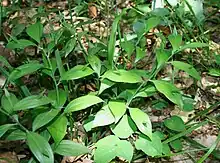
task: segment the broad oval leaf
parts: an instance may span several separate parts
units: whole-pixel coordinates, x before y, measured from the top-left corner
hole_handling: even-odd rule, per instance
[[[29,26],[28,26],[26,31],[29,36],[39,43],[40,43],[40,40],[42,36],[43,32],[43,24],[42,26],[41,22],[37,21],[39,22],[36,22],[36,23]]]
[[[66,113],[82,110],[87,108],[98,103],[100,103],[104,101],[100,98],[96,96],[92,95],[84,95],[86,96],[82,96],[71,101],[66,107],[64,111]]]
[[[3,124],[5,125],[1,125],[0,128],[0,138],[10,129],[14,126],[16,125],[14,124]]]
[[[18,67],[13,70],[10,74],[8,78],[8,80],[13,81],[19,78],[32,73],[38,70],[43,67],[43,65],[38,63],[27,63],[29,64],[25,64]]]
[[[179,131],[180,132],[185,130],[185,125],[182,119],[178,116],[172,116],[171,118],[167,119],[164,121],[164,125],[168,128],[175,131]]]
[[[144,112],[137,108],[129,108],[129,110],[131,117],[137,126],[140,131],[151,139],[152,139],[152,126],[149,116]]]
[[[43,113],[39,114],[34,120],[32,126],[32,130],[34,131],[47,124],[59,113],[59,110],[53,109],[50,110],[50,111]]]
[[[166,81],[160,80],[155,80],[151,81],[153,82],[157,90],[161,93],[165,95],[168,99],[182,108],[183,106],[182,96],[178,88],[177,88],[172,84]]]
[[[63,156],[78,156],[88,153],[90,153],[90,150],[85,146],[79,143],[74,142],[70,140],[62,140],[56,147],[54,151],[56,153]]]
[[[83,65],[78,65],[74,67],[66,72],[64,72],[61,78],[63,80],[73,80],[85,77],[90,75],[94,73],[94,71],[90,68]]]
[[[121,140],[117,137],[112,135],[110,135],[98,141],[95,146],[97,147],[94,154],[94,159],[96,163],[105,163],[109,162],[117,156],[125,159],[130,162],[133,156],[133,148],[131,144],[127,141],[125,140]],[[112,143],[109,143],[110,142]]]
[[[147,32],[151,29],[157,26],[160,22],[161,21],[159,17],[152,17],[148,19],[148,21],[147,19],[145,23],[146,27],[146,32]]]
[[[103,79],[101,82],[101,85],[99,90],[99,94],[100,94],[105,90],[109,88],[115,84],[115,83],[107,79]]]
[[[147,138],[143,136],[138,136],[140,137],[136,140],[135,145],[136,149],[141,150],[146,154],[149,156],[153,157],[162,155],[162,150],[163,146],[162,145],[161,140],[157,134],[153,134],[152,136],[152,140],[150,140]]]
[[[199,74],[195,68],[191,65],[180,61],[173,61],[171,62],[174,67],[178,69],[182,70],[189,74],[191,76],[198,80],[202,79],[201,78]]]
[[[23,110],[34,108],[41,106],[46,105],[52,102],[51,99],[47,98],[49,97],[38,95],[33,95],[28,97],[27,97],[21,100],[15,104],[13,109],[14,111]]]
[[[118,101],[109,101],[108,105],[111,111],[114,116],[115,120],[115,122],[116,124],[125,113],[126,111],[126,104],[124,102]]]
[[[22,33],[25,28],[25,26],[26,25],[22,24],[18,23],[20,24],[14,25],[16,26],[12,28],[11,34],[14,38],[15,37]]]
[[[16,49],[23,49],[29,46],[35,46],[37,45],[32,42],[28,40],[23,39],[19,39],[21,40],[12,41],[7,44],[6,47],[13,50]]]
[[[143,81],[141,77],[142,76],[140,76],[137,74],[131,71],[127,71],[123,69],[119,69],[121,70],[114,70],[116,71],[110,70],[104,73],[105,74],[101,77],[106,78],[112,81],[116,82],[131,83],[138,83]]]
[[[106,106],[104,106],[100,111],[99,110],[95,116],[95,118],[93,122],[93,127],[103,126],[108,125],[114,123],[115,119],[110,110],[107,104]]]
[[[67,120],[66,116],[61,116],[57,118],[48,128],[48,130],[53,138],[55,142],[55,143],[59,143],[64,137],[66,134],[68,120]]]
[[[52,150],[49,144],[45,139],[45,138],[38,134],[33,132],[28,132],[27,135],[27,142],[29,147],[31,151],[40,163],[41,162],[50,163],[54,163],[54,155]]]
[[[112,125],[111,128],[112,132],[118,137],[124,139],[122,138],[127,138],[133,134],[137,129],[134,123],[131,118],[126,115],[124,115],[120,121],[116,124]]]

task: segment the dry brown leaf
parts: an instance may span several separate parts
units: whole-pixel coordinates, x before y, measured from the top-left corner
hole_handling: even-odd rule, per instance
[[[90,3],[88,7],[88,9],[89,17],[93,19],[97,17],[98,15],[97,7],[92,3]]]

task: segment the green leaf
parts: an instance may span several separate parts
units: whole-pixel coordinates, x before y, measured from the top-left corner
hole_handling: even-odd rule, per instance
[[[61,77],[65,71],[65,69],[64,69],[62,61],[59,50],[56,50],[55,53],[56,61],[57,65],[60,75]]]
[[[57,95],[56,90],[52,90],[48,91],[48,96],[51,100],[55,101],[51,104],[56,108],[59,108],[63,106],[65,103],[67,99],[67,94],[63,89],[59,89],[58,93],[59,91],[59,104],[57,100]]]
[[[209,75],[215,76],[218,77],[220,76],[220,69],[214,68],[210,69],[209,70]]]
[[[115,84],[115,83],[107,79],[103,79],[102,81],[101,79],[101,85],[99,91],[98,95],[99,94],[100,94],[105,90],[109,88]]]
[[[86,132],[87,132],[91,131],[94,125],[93,124],[95,117],[96,116],[91,115],[83,122],[83,126]]]
[[[100,111],[99,110],[95,116],[95,118],[93,122],[93,127],[104,126],[111,124],[115,121],[115,118],[114,117],[109,109],[108,105],[105,105]]]
[[[86,96],[82,96],[71,101],[66,107],[64,111],[66,113],[82,110],[87,108],[93,105],[103,102],[103,100],[96,96],[92,95],[84,95]]]
[[[43,24],[42,26],[41,22],[36,22],[36,23],[29,26],[26,31],[29,36],[39,43],[40,43],[41,38],[43,33]]]
[[[134,151],[133,147],[129,141],[125,140],[120,140],[118,143],[117,156],[125,159],[129,162],[133,161],[132,160],[133,154],[133,149]]]
[[[168,119],[164,120],[164,125],[168,128],[172,130],[180,132],[185,130],[185,128],[186,130],[185,125],[183,121],[180,117],[175,115],[176,116],[173,116]]]
[[[39,114],[34,120],[32,126],[32,130],[34,131],[49,123],[59,112],[59,110],[51,109],[50,111]]]
[[[131,118],[126,115],[124,115],[120,121],[119,120],[118,124],[111,125],[111,129],[114,134],[118,137],[124,139],[122,138],[127,138],[133,134],[137,129],[134,123],[131,119]]]
[[[127,71],[123,69],[118,69],[120,70],[114,70],[116,71],[110,70],[104,73],[104,76],[103,74],[102,78],[106,78],[112,81],[116,82],[131,83],[137,83],[142,82],[142,80],[141,76],[140,76],[137,74],[131,71]]]
[[[177,139],[175,140],[171,142],[170,141],[170,146],[177,152],[182,150],[183,146],[182,147],[182,143],[180,139]]]
[[[70,140],[63,140],[58,144],[60,145],[57,145],[54,151],[56,153],[63,156],[78,156],[88,153],[90,153],[90,150],[86,147],[83,145],[79,143],[74,142]]]
[[[0,128],[0,138],[10,129],[14,126],[16,125],[14,124],[3,124],[5,125],[1,125]]]
[[[15,25],[15,28],[14,26],[11,32],[11,34],[14,38],[15,37],[22,33],[25,28],[25,26],[26,25],[22,24],[18,23],[20,24]]]
[[[34,108],[41,106],[46,105],[52,102],[48,97],[39,95],[33,95],[28,97],[27,97],[21,100],[15,104],[13,109],[14,111],[23,110]]]
[[[97,149],[95,151],[94,155],[94,159],[96,163],[105,163],[109,162],[116,157],[116,156],[121,157],[125,159],[130,162],[132,160],[133,154],[133,148],[131,144],[127,141],[123,140],[121,140],[115,136],[111,135],[110,135],[98,141],[96,144]],[[110,142],[112,143],[109,143]]]
[[[113,67],[113,61],[115,50],[116,39],[116,35],[118,27],[119,22],[122,16],[123,14],[124,16],[125,10],[124,10],[119,14],[121,15],[117,15],[114,20],[112,26],[110,37],[108,44],[108,61],[110,66]]]
[[[178,34],[172,34],[168,36],[168,40],[169,40],[173,48],[173,51],[175,51],[179,49],[181,45],[182,41],[182,36]]]
[[[13,131],[7,136],[7,138],[6,139],[10,141],[23,140],[27,139],[26,138],[26,133],[24,131],[17,129]]]
[[[13,70],[13,68],[7,60],[6,58],[1,55],[0,56],[0,63],[4,64],[2,66],[2,67],[5,66],[11,70],[12,68]]]
[[[191,76],[198,80],[202,79],[201,78],[199,74],[195,68],[191,65],[180,61],[172,61],[171,64],[176,68],[184,71],[190,75]]]
[[[99,58],[97,56],[93,55],[88,55],[88,61],[93,70],[99,75],[97,76],[100,76],[101,68],[101,62]]]
[[[140,47],[136,47],[136,52],[135,63],[136,63],[140,60],[146,56],[146,52],[141,49]]]
[[[45,139],[45,138],[38,134],[33,132],[28,132],[27,135],[27,142],[29,147],[31,151],[40,163],[41,162],[50,163],[54,163],[54,155],[52,150],[49,144]]]
[[[208,47],[209,45],[209,44],[197,42],[192,42],[194,43],[191,43],[181,46],[182,47],[178,50],[180,51],[184,50],[188,48],[192,49],[193,48],[197,48]]]
[[[156,51],[157,65],[157,69],[163,66],[168,60],[171,55],[171,51],[169,50],[161,49],[157,49]]]
[[[14,69],[10,74],[8,78],[8,80],[13,81],[22,77],[29,74],[33,73],[43,67],[43,65],[38,63],[27,63],[29,64],[24,64]]]
[[[65,54],[65,58],[72,52],[76,45],[76,38],[71,38],[66,44],[65,46],[61,52],[63,52]]]
[[[151,139],[152,139],[152,126],[149,116],[144,112],[137,108],[129,108],[129,110],[131,117],[137,126],[140,131]]]
[[[152,17],[148,19],[148,21],[147,19],[145,23],[146,27],[146,32],[147,32],[151,29],[157,26],[158,24],[159,26],[160,21],[161,21],[159,17]]]
[[[23,49],[29,46],[35,46],[37,45],[32,42],[28,40],[23,39],[19,39],[21,40],[11,41],[6,45],[6,48],[14,50],[15,49]]]
[[[18,101],[17,97],[12,93],[6,93],[8,94],[4,93],[6,94],[2,96],[1,103],[2,107],[7,113],[11,114],[13,112],[13,108],[14,106]]]
[[[48,128],[48,130],[53,138],[55,142],[55,143],[59,143],[64,137],[66,134],[68,120],[67,120],[66,116],[61,116],[55,120]]]
[[[162,153],[166,155],[170,155],[171,153],[171,152],[170,148],[168,144],[164,144],[163,142],[163,148],[162,146],[163,150],[162,148]]]
[[[128,59],[130,59],[131,55],[135,49],[135,45],[131,42],[133,41],[127,41],[125,38],[125,41],[121,43],[121,47],[124,49],[128,56]]]
[[[141,91],[136,94],[134,98],[139,97],[147,97],[152,96],[157,92],[156,88],[152,85],[147,85],[146,87],[141,90]]]
[[[109,101],[108,105],[111,111],[114,116],[115,120],[115,122],[116,124],[125,113],[126,111],[126,104],[124,102],[116,101]]]
[[[166,96],[169,100],[178,105],[182,108],[183,106],[182,96],[178,88],[177,88],[172,84],[168,82],[161,80],[154,80],[151,82],[153,82],[155,86],[158,91]]]
[[[90,75],[94,73],[94,71],[90,68],[83,65],[78,65],[76,66],[64,73],[62,77],[60,78],[63,80],[73,80],[82,78]]]
[[[153,157],[162,155],[162,150],[163,146],[162,145],[161,140],[158,136],[157,134],[153,134],[152,136],[152,140],[147,140],[149,139],[143,136],[138,136],[140,137],[136,140],[135,145],[135,146],[137,150],[141,150],[146,154],[149,156]]]

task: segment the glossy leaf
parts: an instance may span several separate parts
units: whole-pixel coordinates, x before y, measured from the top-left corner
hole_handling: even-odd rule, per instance
[[[93,55],[88,55],[88,61],[93,70],[99,75],[97,76],[100,76],[101,68],[101,62],[99,58],[97,56]]]
[[[178,105],[182,108],[183,106],[182,96],[179,90],[180,89],[178,89],[172,84],[166,81],[160,80],[155,80],[151,81],[153,82],[155,86],[158,91],[166,96],[169,100]]]
[[[66,134],[68,120],[67,120],[66,116],[61,116],[57,118],[48,128],[48,130],[53,138],[55,142],[55,143],[59,143],[64,137]]]
[[[53,109],[50,110],[50,111],[39,114],[34,120],[32,126],[32,130],[34,131],[47,124],[59,113],[59,110]]]
[[[214,68],[210,69],[209,70],[209,74],[213,76],[219,77],[220,75],[220,69]]]
[[[36,23],[29,26],[28,26],[26,31],[29,36],[39,43],[40,43],[40,40],[42,36],[43,32],[43,24],[42,26],[41,22],[36,22]]]
[[[106,106],[104,106],[101,110],[96,113],[95,118],[93,122],[93,127],[104,126],[114,123],[115,119],[108,106],[107,104]]]
[[[78,65],[76,66],[64,73],[63,72],[63,76],[60,78],[63,80],[73,80],[82,78],[90,75],[94,73],[94,71],[90,68],[83,65]]]
[[[118,101],[109,101],[108,105],[111,111],[114,116],[115,120],[115,122],[116,124],[125,113],[126,111],[126,104],[124,102]]]
[[[136,140],[135,145],[136,149],[141,150],[146,154],[149,156],[153,157],[162,155],[162,151],[163,145],[162,147],[161,139],[156,135],[158,134],[153,134],[152,136],[152,140],[148,140],[146,137],[142,136],[141,136]]]
[[[78,156],[88,153],[90,153],[90,150],[85,146],[79,143],[74,142],[70,140],[62,140],[56,147],[54,151],[56,153],[63,156]]]
[[[38,95],[33,95],[28,97],[27,97],[21,100],[15,104],[13,110],[14,108],[14,111],[20,110],[24,110],[34,108],[41,106],[46,105],[52,102],[51,99],[47,98],[49,97]]]
[[[16,125],[14,124],[3,124],[5,125],[1,125],[0,128],[0,138],[10,129],[14,126]]]
[[[48,96],[51,100],[55,101],[51,104],[56,108],[59,108],[63,106],[65,103],[67,99],[67,94],[63,89],[59,89],[59,104],[57,100],[57,95],[56,90],[54,90],[48,91]]]
[[[131,117],[137,126],[137,127],[140,131],[151,139],[152,139],[152,126],[149,116],[144,112],[137,108],[129,108],[129,110]]]
[[[173,61],[171,62],[174,67],[178,69],[182,70],[189,74],[191,76],[198,80],[202,79],[201,78],[199,74],[195,68],[191,65],[180,61]]]
[[[142,82],[142,80],[141,76],[140,76],[137,74],[131,71],[127,71],[122,69],[118,70],[115,71],[111,70],[110,70],[104,73],[105,74],[101,77],[106,78],[112,81],[116,82],[131,83],[137,83]]]
[[[173,50],[174,51],[178,50],[180,48],[182,41],[182,36],[178,34],[172,34],[168,36],[168,40],[169,40],[172,46]]]
[[[121,140],[117,137],[112,135],[105,137],[97,142],[96,145],[97,149],[95,151],[94,155],[94,159],[96,163],[105,163],[109,162],[117,156],[125,159],[130,162],[133,156],[133,148],[131,144],[127,141],[123,140]],[[110,142],[112,143],[109,143]]]
[[[103,100],[96,96],[92,95],[84,95],[86,96],[82,96],[71,101],[66,107],[64,111],[65,112],[67,113],[81,110],[85,109],[93,105],[103,102]]]
[[[35,46],[37,45],[32,42],[28,40],[23,39],[19,39],[21,40],[11,41],[5,46],[8,48],[13,50],[16,49],[23,49],[29,46]]]
[[[122,118],[117,124],[113,124],[111,127],[112,132],[118,137],[123,139],[124,137],[124,139],[127,138],[133,134],[137,129],[134,123],[131,118],[126,115],[125,114]]]
[[[164,125],[168,128],[175,131],[179,131],[180,132],[185,130],[185,125],[183,121],[180,117],[175,115],[176,116],[173,116],[165,120],[164,121]]]
[[[43,65],[38,63],[27,63],[29,64],[24,64],[14,69],[10,74],[8,78],[8,80],[13,81],[20,78],[24,76],[35,72],[41,68],[43,67]]]
[[[45,138],[38,134],[33,132],[28,132],[27,135],[27,142],[29,147],[31,151],[40,163],[41,162],[54,163],[54,155],[52,150],[49,144],[45,139]]]

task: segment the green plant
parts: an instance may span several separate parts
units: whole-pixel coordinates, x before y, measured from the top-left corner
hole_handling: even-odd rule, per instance
[[[87,36],[86,32],[76,32],[76,26],[62,20],[63,27],[56,31],[52,31],[48,36],[43,33],[43,24],[36,18],[35,23],[20,28],[16,26],[12,29],[21,31],[10,37],[7,47],[17,53],[25,48],[32,47],[36,48],[41,56],[41,61],[26,57],[22,65],[15,68],[9,64],[5,58],[0,57],[0,61],[5,65],[0,69],[7,79],[1,97],[1,112],[10,118],[0,128],[0,136],[10,140],[25,140],[33,154],[33,159],[40,162],[54,162],[54,154],[66,156],[77,156],[91,153],[91,147],[95,147],[94,152],[94,160],[98,163],[110,162],[117,156],[130,162],[139,156],[137,151],[142,151],[140,155],[144,154],[151,157],[163,157],[170,156],[174,153],[182,150],[182,137],[208,122],[204,121],[200,124],[186,125],[179,116],[172,116],[160,124],[159,130],[154,128],[147,111],[140,109],[136,102],[143,98],[148,99],[152,98],[157,100],[164,99],[167,103],[176,105],[180,110],[184,110],[193,99],[185,99],[183,91],[177,88],[174,83],[179,70],[184,71],[196,81],[201,79],[200,75],[192,65],[185,62],[176,60],[183,50],[208,47],[208,44],[200,42],[191,42],[185,43],[185,38],[177,32],[176,28],[169,25],[172,32],[167,38],[162,33],[154,35],[164,41],[154,49],[155,59],[152,68],[148,71],[135,68],[138,62],[145,56],[146,48],[145,36],[152,29],[167,22],[169,11],[157,10],[158,14],[151,12],[145,14],[133,22],[134,35],[131,39],[125,35],[117,38],[117,32],[120,28],[120,22],[128,11],[124,10],[115,18],[107,46],[103,43],[95,43],[90,45],[87,52],[80,39],[83,35]],[[49,89],[39,83],[38,93],[32,93],[28,87],[24,85],[22,77],[35,74],[36,80],[45,79],[52,85]],[[70,141],[74,138],[78,138],[73,133],[77,134],[78,129],[75,122],[79,121],[79,116],[85,130],[86,137],[83,144]],[[173,73],[168,79],[158,78],[158,74],[167,66],[171,64]],[[80,64],[70,60],[77,48],[84,53]],[[95,84],[95,90],[79,92],[81,83],[89,84],[90,81]],[[19,93],[12,93],[8,88],[9,84],[15,85],[20,89]],[[116,54],[115,49],[117,43],[122,48],[120,54]],[[131,62],[133,69],[126,69],[126,60]],[[124,63],[118,65],[118,58],[124,58]],[[215,143],[207,155],[213,151],[217,143]],[[43,39],[49,39],[49,43],[43,43]],[[103,133],[102,128],[107,128]],[[132,56],[136,57],[133,61]]]

